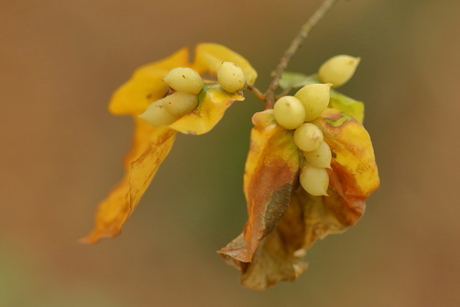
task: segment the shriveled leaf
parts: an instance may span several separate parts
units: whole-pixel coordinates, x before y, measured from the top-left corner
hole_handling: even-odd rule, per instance
[[[243,101],[245,97],[237,93],[231,94],[223,90],[220,86],[215,84],[216,85],[205,85],[205,86],[199,96],[199,103],[196,109],[181,118],[169,126],[170,128],[185,134],[199,135],[210,131],[220,120],[223,116],[226,109],[235,101]]]
[[[260,241],[259,246],[254,255],[251,263],[240,262],[230,257],[223,255],[226,262],[241,271],[240,280],[243,286],[256,290],[263,290],[272,286],[279,281],[293,281],[308,267],[305,263],[299,259],[297,255],[289,252],[285,245],[285,239],[279,231],[277,228]]]
[[[299,277],[307,268],[307,263],[303,261],[307,249],[319,238],[323,238],[329,234],[342,232],[348,227],[354,224],[362,213],[348,207],[333,188],[328,191],[329,197],[322,196],[318,197],[309,195],[303,188],[297,185],[292,194],[291,200],[289,205],[275,230],[269,234],[260,243],[251,263],[244,263],[233,260],[226,261],[241,271],[240,279],[242,284],[250,289],[262,290],[272,286],[281,281],[292,281]]]
[[[200,94],[198,107],[189,114],[185,115],[168,127],[153,127],[145,121],[136,117],[144,112],[151,103],[165,96],[169,90],[163,79],[170,70],[176,67],[190,67],[202,74],[206,73],[215,74],[216,62],[227,61],[232,61],[238,64],[244,71],[250,83],[254,82],[257,74],[250,64],[242,57],[224,46],[204,43],[196,46],[195,53],[195,63],[189,63],[189,48],[183,48],[169,57],[141,67],[135,71],[132,77],[115,92],[109,105],[110,112],[114,114],[126,114],[134,116],[136,124],[133,144],[124,161],[125,169],[125,174],[122,180],[99,205],[94,228],[89,235],[81,241],[87,243],[94,243],[104,237],[113,237],[119,234],[124,223],[137,204],[150,183],[160,165],[167,155],[174,141],[177,131],[189,134],[203,134],[212,129],[222,117],[226,109],[235,101],[241,101],[245,98],[239,93],[231,94],[224,91],[218,86],[206,85]]]
[[[319,81],[316,74],[311,75],[307,75],[302,73],[285,71],[286,72],[283,72],[280,81],[279,79],[279,84],[280,88],[284,89],[291,88],[299,88],[308,84],[317,83],[319,83]]]
[[[247,202],[248,221],[244,227],[243,234],[218,252],[226,259],[230,257],[241,262],[251,262],[260,241],[275,228],[288,205],[293,185],[299,171],[300,157],[299,151],[293,140],[292,132],[287,131],[276,123],[273,116],[273,110],[267,110],[253,115],[253,127],[251,134],[251,144],[245,167],[244,184],[244,191]]]
[[[364,104],[361,102],[340,93],[334,90],[330,90],[330,100],[329,107],[340,110],[340,111],[350,115],[354,117],[359,123],[363,124],[364,114]]]
[[[306,249],[310,248],[317,239],[322,239],[329,234],[342,232],[348,227],[354,225],[364,212],[364,203],[360,206],[356,207],[352,207],[347,204],[345,199],[330,185],[328,192],[329,196],[313,196],[309,194],[301,187],[297,186],[292,195],[290,204],[285,214],[279,223],[277,229],[285,240],[283,245],[289,253],[300,257],[304,255]]]
[[[109,193],[108,197],[99,204],[95,220],[95,225],[90,234],[81,240],[84,243],[95,243],[100,239],[106,237],[114,237],[120,234],[123,225],[136,206],[162,162],[169,152],[175,139],[176,131],[166,127],[161,127],[157,128],[153,127],[140,118],[137,118],[132,147],[125,157],[124,162],[125,173],[121,182]]]
[[[321,128],[324,134],[324,139],[329,145],[333,151],[332,170],[328,170],[330,181],[328,196],[310,196],[301,186],[296,178],[290,196],[290,202],[282,217],[278,222],[275,229],[258,242],[257,248],[250,263],[243,262],[224,255],[224,260],[241,271],[241,281],[244,286],[254,289],[265,289],[280,281],[294,281],[308,266],[301,260],[315,241],[333,233],[339,233],[354,225],[364,212],[366,199],[380,184],[371,141],[367,132],[362,125],[351,116],[334,109],[326,109],[320,117],[313,122]],[[245,235],[241,235],[230,243],[227,248],[236,249],[246,244]]]
[[[247,60],[243,57],[237,53],[229,49],[224,46],[218,44],[208,43],[204,43],[197,45],[195,51],[195,61],[193,67],[196,70],[201,74],[208,72],[211,75],[215,75],[217,69],[221,63],[225,61],[232,62],[238,65],[243,70],[247,83],[253,85],[257,77],[257,73]]]
[[[304,210],[306,202],[300,200],[294,196],[290,199],[290,203],[275,229],[262,240],[260,241],[251,263],[240,262],[228,257],[225,259],[228,263],[241,271],[240,280],[242,284],[246,287],[257,290],[263,290],[268,288],[280,281],[293,281],[307,268],[307,264],[300,259],[305,255],[301,249],[303,245],[306,232],[304,218]],[[300,190],[304,191],[296,181],[293,191],[293,195],[296,195],[296,191]]]
[[[129,80],[116,90],[112,97],[109,106],[109,110],[112,114],[121,115],[141,115],[151,103],[161,98],[167,93],[168,87],[162,80],[170,70],[176,67],[181,67],[190,66],[188,62],[189,51],[188,48],[183,48],[172,55],[162,60],[149,64],[143,66],[137,69]]]

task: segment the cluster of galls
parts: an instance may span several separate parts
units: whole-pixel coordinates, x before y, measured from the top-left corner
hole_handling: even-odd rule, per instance
[[[347,81],[353,74],[360,59],[338,55],[324,63],[319,70],[318,77],[286,72],[280,80],[281,89],[302,87],[295,95],[282,97],[274,104],[274,109],[255,113],[252,119],[251,144],[246,161],[243,186],[249,217],[242,233],[219,252],[226,262],[241,270],[241,282],[252,289],[264,289],[279,281],[296,279],[306,267],[300,257],[318,239],[332,233],[340,232],[355,223],[364,212],[366,198],[380,185],[370,137],[361,124],[363,107],[361,103],[331,90]],[[234,101],[244,101],[243,90],[252,87],[258,74],[247,60],[238,54],[221,45],[205,43],[195,46],[193,63],[189,61],[189,48],[183,48],[167,58],[141,67],[115,92],[109,105],[110,112],[117,115],[130,115],[134,117],[135,126],[132,146],[123,161],[125,172],[121,181],[99,205],[93,229],[81,242],[94,243],[102,238],[119,236],[125,222],[137,205],[174,143],[177,133],[199,135],[209,132],[222,118]],[[201,79],[204,75],[215,76],[215,80]]]
[[[328,145],[323,139],[323,134],[319,127],[312,123],[328,106],[330,98],[330,88],[340,86],[351,78],[359,62],[359,58],[343,55],[339,55],[328,60],[319,68],[318,77],[321,83],[315,84],[309,84],[298,90],[294,96],[284,96],[277,101],[274,107],[274,117],[278,124],[288,130],[294,130],[294,142],[303,153],[305,160],[301,168],[300,177],[300,182],[303,188],[310,194],[314,196],[326,195],[329,182],[329,178],[326,168],[330,168],[332,156],[331,150]],[[150,104],[144,113],[139,116],[154,126],[168,126],[183,116],[193,111],[197,106],[199,101],[198,96],[203,88],[203,80],[199,73],[189,67],[178,67],[171,70],[163,79],[171,90],[169,95]],[[216,71],[218,81],[223,90],[229,93],[234,93],[246,86],[245,77],[243,71],[237,64],[230,62],[222,62]]]
[[[154,126],[166,126],[171,124],[183,116],[193,111],[198,106],[198,94],[203,90],[203,79],[194,69],[186,67],[178,67],[169,71],[163,80],[171,89],[171,93],[165,97],[156,101],[149,105],[145,112],[139,116]],[[246,84],[245,77],[242,69],[237,64],[230,62],[223,62],[217,69],[217,79],[222,89],[229,93],[234,93],[243,88]]]
[[[314,196],[327,195],[327,190],[329,183],[329,178],[326,168],[330,168],[332,156],[331,150],[329,146],[323,139],[323,134],[320,128],[314,124],[310,122],[315,120],[325,110],[329,103],[330,97],[330,88],[342,85],[351,78],[359,62],[359,58],[355,58],[347,55],[340,55],[332,58],[325,62],[320,68],[318,74],[318,78],[322,83],[306,85],[302,88],[293,96],[284,96],[277,101],[274,107],[274,115],[275,119],[279,125],[288,130],[295,130],[293,135],[294,141],[297,146],[302,152],[305,159],[301,168],[299,180],[303,188],[310,194]]]

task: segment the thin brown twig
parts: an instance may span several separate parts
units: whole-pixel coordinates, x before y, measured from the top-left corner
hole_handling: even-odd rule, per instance
[[[281,76],[287,66],[288,63],[291,59],[301,44],[306,38],[312,29],[324,16],[329,10],[332,6],[337,0],[324,0],[321,5],[310,18],[302,27],[300,31],[291,43],[291,44],[282,57],[276,69],[275,70],[273,78],[265,94],[265,109],[269,109],[273,108],[275,100],[275,92],[278,87]]]

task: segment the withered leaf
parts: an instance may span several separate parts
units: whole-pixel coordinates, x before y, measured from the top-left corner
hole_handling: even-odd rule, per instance
[[[125,173],[123,178],[119,184],[112,189],[107,198],[100,203],[95,220],[95,225],[92,231],[84,238],[80,240],[84,243],[95,243],[100,239],[106,237],[115,237],[120,233],[123,225],[136,206],[158,169],[161,163],[169,152],[175,139],[176,131],[166,127],[153,127],[140,118],[136,118],[136,127],[131,148],[124,159]]]
[[[372,146],[368,133],[360,123],[352,117],[337,110],[327,109],[314,123],[320,127],[324,134],[324,138],[333,151],[332,170],[328,171],[330,178],[328,192],[329,196],[310,196],[300,185],[297,178],[293,181],[289,205],[285,210],[275,229],[258,242],[257,248],[250,262],[226,255],[223,256],[227,262],[241,271],[241,281],[243,285],[253,289],[265,289],[280,281],[293,281],[308,267],[302,260],[307,250],[318,239],[333,233],[338,233],[355,224],[364,212],[366,199],[379,185],[379,179]],[[240,235],[226,247],[234,249],[245,244],[244,236]],[[251,210],[249,220],[251,222]]]
[[[244,189],[249,217],[242,235],[218,252],[225,257],[230,257],[242,262],[251,262],[254,254],[260,241],[275,228],[288,205],[294,181],[298,175],[300,159],[299,151],[294,143],[292,133],[277,125],[273,116],[273,109],[254,114],[253,118],[254,129],[252,129],[250,149],[245,166],[244,183]]]
[[[173,144],[177,132],[198,135],[210,131],[222,118],[226,109],[235,101],[244,101],[244,96],[239,93],[230,94],[221,89],[219,85],[205,85],[199,96],[199,101],[196,109],[180,118],[168,127],[153,127],[137,116],[143,113],[149,104],[163,97],[168,91],[168,87],[162,80],[169,71],[176,67],[190,67],[202,74],[206,73],[211,75],[215,74],[218,65],[223,61],[234,61],[243,69],[250,85],[255,81],[257,74],[250,64],[240,55],[225,47],[217,44],[204,43],[196,46],[195,53],[195,59],[194,63],[189,63],[189,48],[184,48],[162,60],[141,67],[135,71],[132,77],[115,92],[109,105],[110,113],[121,115],[132,115],[135,120],[135,131],[132,147],[124,159],[125,174],[122,180],[99,205],[95,220],[95,225],[91,233],[80,241],[86,243],[94,243],[104,237],[113,237],[120,234],[123,225],[138,203]]]

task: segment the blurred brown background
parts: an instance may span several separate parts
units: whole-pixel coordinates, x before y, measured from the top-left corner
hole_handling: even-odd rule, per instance
[[[56,0],[42,1],[0,0],[0,200],[0,306],[73,306],[77,307],[182,306],[460,306],[460,266],[459,137],[458,119],[460,114],[458,93],[460,41],[460,2],[455,0],[341,0],[313,32],[289,66],[289,70],[311,73],[328,57],[341,53],[362,56],[356,76],[340,91],[367,104],[365,124],[373,139],[382,182],[381,187],[368,201],[368,208],[362,220],[345,234],[327,237],[308,252],[309,269],[296,283],[282,283],[264,292],[249,291],[239,285],[236,270],[227,266],[215,252],[239,234],[246,218],[245,205],[242,193],[242,172],[248,145],[251,114],[262,109],[262,104],[248,92],[246,102],[234,104],[220,124],[209,134],[198,137],[180,136],[137,209],[128,221],[121,236],[91,246],[75,243],[91,229],[96,205],[122,176],[121,159],[130,144],[132,125],[131,118],[110,116],[107,111],[107,103],[113,91],[128,78],[136,67],[163,58],[183,46],[205,41],[221,43],[244,55],[259,72],[258,87],[265,90],[271,70],[300,27],[321,1],[252,1],[228,0],[162,1]]]

